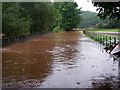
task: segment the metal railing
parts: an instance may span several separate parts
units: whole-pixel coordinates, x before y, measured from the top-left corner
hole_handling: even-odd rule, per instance
[[[83,33],[87,35],[89,37],[96,41],[97,41],[105,46],[104,47],[104,48],[106,51],[111,50],[119,43],[120,43],[117,37],[104,34],[97,33],[90,31],[83,31]]]

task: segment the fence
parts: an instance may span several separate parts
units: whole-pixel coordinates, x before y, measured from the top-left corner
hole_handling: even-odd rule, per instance
[[[84,35],[85,34],[96,41],[97,41],[104,45],[104,49],[107,51],[110,50],[111,51],[119,42],[119,40],[115,37],[106,35],[93,32],[89,31],[83,31]]]
[[[2,46],[5,46],[14,42],[16,42],[25,38],[25,36],[20,36],[12,38],[6,37],[2,37],[1,42],[2,40]]]

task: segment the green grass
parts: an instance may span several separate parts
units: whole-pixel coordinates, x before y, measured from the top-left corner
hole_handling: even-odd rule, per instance
[[[120,29],[96,29],[93,31],[102,32],[120,32]]]
[[[113,32],[120,32],[120,29],[94,29],[89,31],[94,32],[98,32],[102,33]],[[109,36],[113,37],[118,38],[118,35],[108,35],[110,34],[104,36]]]
[[[86,35],[94,40],[99,42],[105,44],[106,40],[107,42],[111,40],[111,43],[113,43],[113,39],[114,41],[115,37],[117,41],[118,37],[109,35],[110,36],[107,35],[99,34],[96,35],[95,33],[95,35],[90,32],[89,31]],[[100,36],[99,37],[98,39],[98,36],[99,35],[102,35]],[[104,35],[104,39],[103,37]]]

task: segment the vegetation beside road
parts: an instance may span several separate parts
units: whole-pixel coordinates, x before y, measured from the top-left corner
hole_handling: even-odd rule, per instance
[[[71,29],[77,28],[81,20],[80,14],[81,10],[78,7],[77,3],[75,2],[63,2],[59,3],[43,2],[3,2],[2,5],[2,33],[0,33],[3,38],[2,37],[2,42],[4,43],[14,41],[17,39],[18,41],[20,38],[24,38],[24,37],[33,35],[46,33],[51,32],[68,31],[73,30]]]
[[[120,29],[94,29],[91,31],[100,32],[120,32]]]
[[[104,48],[106,51],[111,50],[119,43],[118,37],[116,36],[109,35],[105,34],[102,34],[94,32],[88,31],[84,31],[84,35],[85,34],[89,37],[98,42],[104,45]]]
[[[2,5],[2,23],[2,27],[3,31],[2,32],[6,38],[7,37],[14,38],[19,36],[23,36],[30,35],[36,33],[45,33],[49,32],[62,30],[67,31],[72,30],[72,29],[77,27],[78,26],[81,19],[80,16],[80,9],[78,9],[78,6],[76,2],[71,2],[53,3],[49,2],[45,3],[41,2],[3,2]]]
[[[119,37],[119,35],[120,29],[87,29],[89,30],[85,30],[88,32],[97,34],[106,36],[111,37],[111,39],[115,38],[118,39]],[[108,37],[108,39],[109,39],[109,38]]]

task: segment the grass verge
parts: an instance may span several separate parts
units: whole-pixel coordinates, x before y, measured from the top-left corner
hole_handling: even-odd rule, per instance
[[[94,29],[90,31],[102,32],[120,32],[120,29]]]

